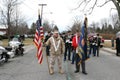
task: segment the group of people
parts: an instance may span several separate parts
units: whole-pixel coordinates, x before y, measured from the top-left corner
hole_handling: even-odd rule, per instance
[[[75,61],[75,64],[76,68],[75,73],[78,73],[80,70],[80,63],[82,68],[82,73],[86,75],[87,73],[85,67],[85,61],[88,57],[87,56],[87,28],[86,26],[87,18],[85,18],[84,25],[83,27],[84,33],[83,33],[78,29],[75,34],[71,34],[71,31],[66,32],[68,33],[62,33],[64,34],[60,35],[58,29],[54,29],[53,33],[51,34],[49,31],[48,34],[45,38],[45,43],[44,43],[46,47],[46,52],[47,56],[50,56],[49,65],[49,70],[50,74],[53,74],[54,72],[54,66],[56,58],[57,58],[59,70],[59,73],[63,74],[64,72],[62,68],[62,55],[64,55],[64,61],[68,60],[70,61],[72,60],[71,64],[72,63],[73,65]],[[73,55],[71,57],[71,53],[72,51]]]
[[[99,50],[101,41],[101,37],[100,39],[99,34],[96,35],[98,36],[90,36],[89,39],[89,48],[90,46],[89,53],[89,57],[93,52],[93,56],[95,56],[99,57]]]
[[[79,47],[79,43],[82,43],[82,46],[84,46],[84,44],[83,40],[80,40],[80,36],[82,36],[81,32],[78,30],[77,29],[75,34],[71,34],[71,31],[69,31],[65,34],[64,32],[63,35],[61,37],[63,38],[65,45],[64,60],[64,61],[69,60],[67,61],[72,61],[71,64],[74,64],[75,63],[76,68],[75,73],[78,73],[80,70],[79,57],[80,57],[78,53]],[[81,61],[82,71],[83,74],[87,74],[86,70],[85,69],[85,59]],[[71,54],[72,52],[72,56]]]

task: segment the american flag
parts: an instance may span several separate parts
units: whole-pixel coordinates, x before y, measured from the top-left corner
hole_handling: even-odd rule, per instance
[[[43,28],[41,24],[41,20],[40,15],[38,16],[39,18],[36,23],[37,28],[36,29],[34,40],[34,42],[37,48],[37,53],[38,63],[40,63],[41,64],[43,60],[42,48],[42,44],[43,34]]]

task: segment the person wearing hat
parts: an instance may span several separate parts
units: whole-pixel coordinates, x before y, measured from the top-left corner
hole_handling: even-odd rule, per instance
[[[71,31],[68,31],[66,35],[65,47],[64,60],[65,62],[66,60],[66,56],[68,56],[68,60],[71,61],[71,55],[72,43],[72,38]],[[68,54],[67,55],[67,53],[68,53]]]
[[[99,57],[99,47],[100,49],[101,38],[99,37],[99,33],[97,33],[96,42],[96,49],[97,57]]]
[[[89,48],[90,46],[89,51],[89,58],[92,53],[94,56],[93,52],[93,42],[94,44],[93,36],[91,36],[88,38],[89,42]]]
[[[86,68],[85,61],[89,58],[87,54],[87,17],[85,17],[84,23],[82,27],[81,28],[81,34],[80,32],[76,33],[80,35],[79,36],[77,39],[79,40],[75,41],[79,44],[78,45],[76,49],[77,49],[76,54],[76,68],[75,73],[78,73],[80,70],[80,66],[81,64],[82,72],[83,74],[87,75]]]
[[[54,72],[54,67],[55,61],[57,58],[59,70],[59,73],[63,74],[64,73],[62,69],[62,56],[64,52],[64,43],[63,39],[59,36],[59,34],[58,30],[54,30],[53,35],[49,38],[45,44],[45,45],[49,45],[50,47],[50,55],[49,68],[50,74],[53,74]]]
[[[51,36],[51,32],[49,30],[48,33],[45,37],[45,43]],[[47,47],[46,45],[46,55],[49,56],[50,56],[49,52],[50,48],[49,44]]]
[[[84,40],[79,39],[82,37],[80,36],[82,36],[80,31],[78,29],[76,32],[76,35],[74,36],[72,42],[73,40],[72,46],[74,47],[75,53],[75,63],[76,61],[75,65],[75,69],[76,67],[75,73],[78,73],[80,70],[80,66],[79,62],[80,58],[79,54],[79,50],[80,46],[79,48],[80,44],[79,44],[80,42],[83,47],[84,45]],[[85,61],[83,59],[81,62],[82,73],[86,75],[87,75],[86,69],[85,66]]]

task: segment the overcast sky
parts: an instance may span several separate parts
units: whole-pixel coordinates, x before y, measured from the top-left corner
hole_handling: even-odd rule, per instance
[[[85,13],[78,11],[80,10],[72,11],[70,10],[74,8],[78,5],[76,5],[78,1],[79,0],[25,0],[23,4],[20,7],[21,12],[22,10],[22,14],[26,15],[27,21],[29,25],[29,26],[33,23],[31,22],[35,22],[37,20],[38,16],[38,9],[40,9],[40,6],[37,5],[43,3],[43,4],[47,4],[47,6],[44,6],[43,16],[43,20],[47,20],[46,19],[50,22],[51,25],[53,23],[58,26],[60,31],[66,30],[67,28],[67,26],[72,26],[73,22],[76,16],[79,19],[84,20],[84,15]],[[113,8],[114,8],[114,4],[111,2],[108,3],[108,4],[101,8],[95,8],[92,14],[91,15],[87,15],[88,19],[89,23],[88,21],[89,24],[93,22],[97,22],[104,18],[108,18],[109,17],[111,13],[115,13],[117,11],[113,10],[110,14],[110,9]],[[51,13],[52,11],[52,15]]]

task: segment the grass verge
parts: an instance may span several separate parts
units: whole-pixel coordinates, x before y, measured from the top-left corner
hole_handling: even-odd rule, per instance
[[[26,38],[23,42],[25,46],[28,45],[33,45],[33,39],[31,38]],[[7,46],[8,46],[8,39],[3,39],[5,40],[0,41],[0,45],[4,47]]]

